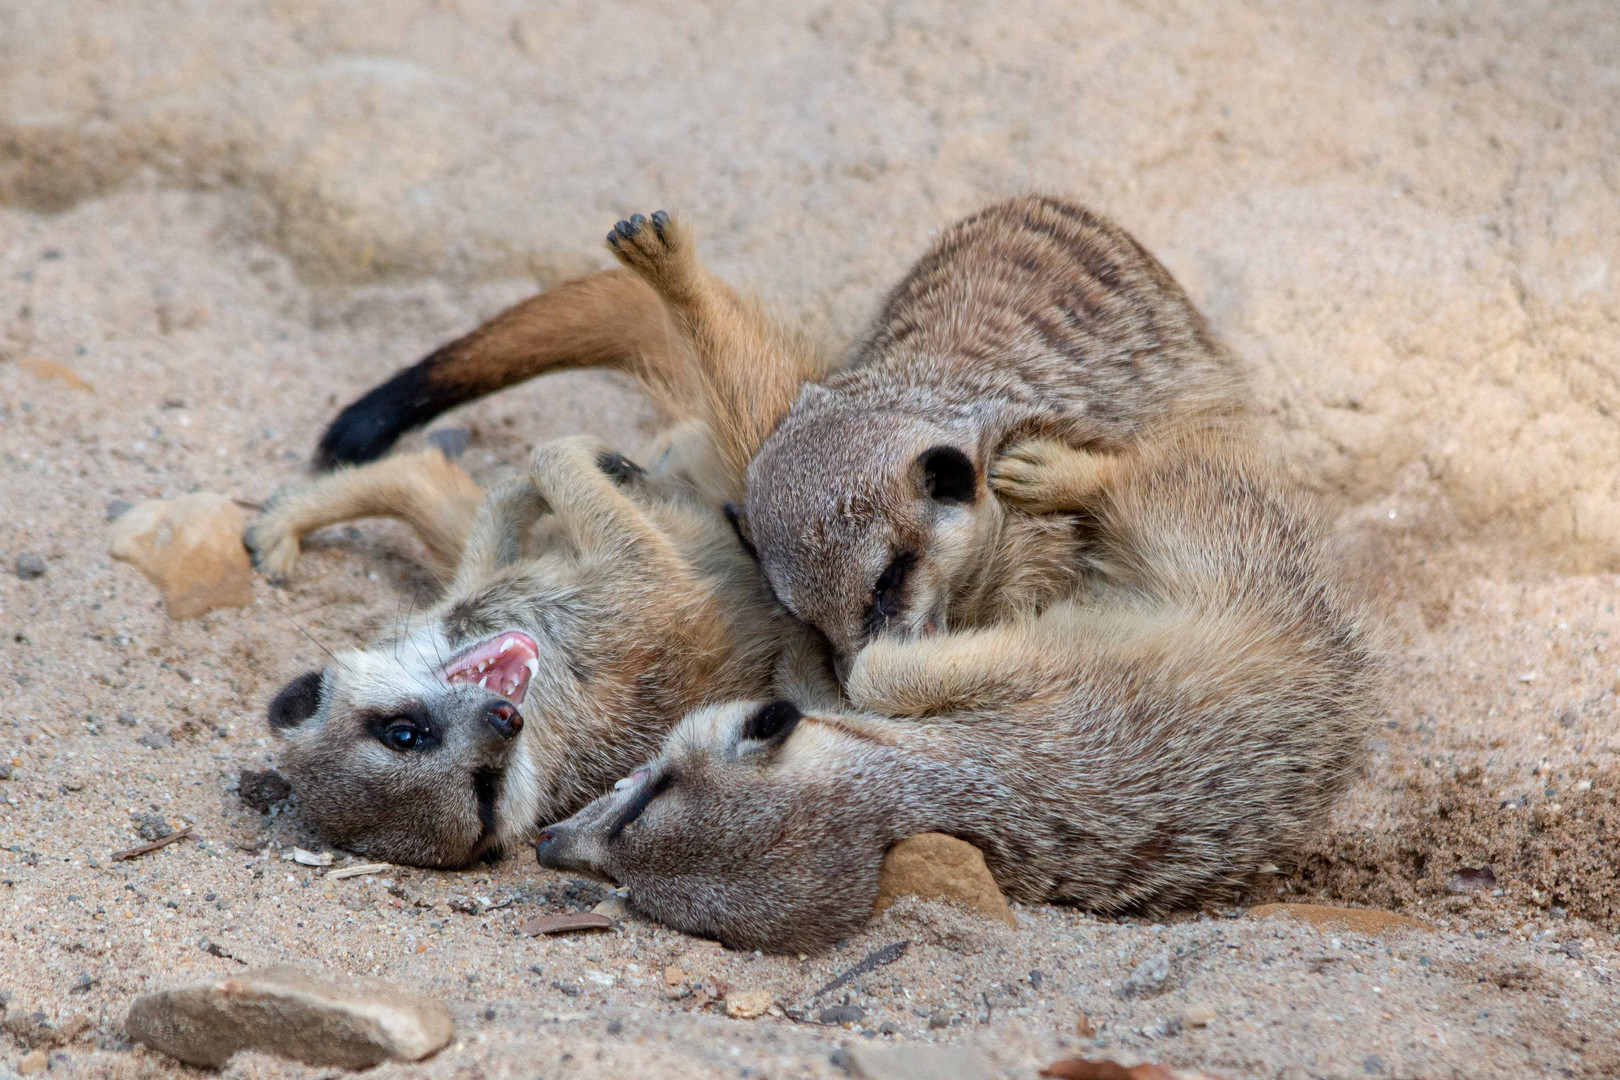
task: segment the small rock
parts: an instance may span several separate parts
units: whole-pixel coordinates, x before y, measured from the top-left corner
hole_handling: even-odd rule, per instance
[[[471,440],[471,432],[465,428],[442,428],[428,433],[425,438],[429,444],[438,448],[445,458],[452,461],[460,457],[469,447]]]
[[[136,740],[138,744],[154,749],[167,749],[173,745],[173,740],[166,734],[154,732],[140,736]]]
[[[13,766],[8,762],[0,762],[0,781],[7,781],[13,778]]]
[[[939,1080],[944,1077],[953,1080],[991,1080],[993,1075],[988,1062],[977,1049],[956,1045],[927,1045],[916,1042],[897,1045],[868,1044],[848,1047],[846,1059],[851,1075],[866,1080]]]
[[[128,712],[120,712],[116,718],[118,723],[124,726],[131,727],[138,726],[140,722],[138,718],[133,714]]]
[[[858,1023],[864,1016],[864,1010],[857,1006],[851,1005],[841,1005],[827,1008],[821,1011],[818,1017],[820,1023],[829,1026]]]
[[[275,768],[258,771],[243,769],[239,772],[237,794],[243,803],[261,813],[268,813],[274,806],[288,798],[291,793],[291,786]]]
[[[901,1029],[900,1025],[894,1021],[884,1021],[880,1026],[878,1030],[880,1035],[892,1035],[900,1033]]]
[[[46,1068],[48,1061],[47,1053],[42,1049],[36,1049],[24,1055],[16,1062],[16,1073],[21,1076],[29,1076],[41,1072]]]
[[[1574,959],[1582,958],[1583,952],[1581,944],[1577,939],[1564,942],[1560,950],[1568,957]]]
[[[216,608],[247,605],[251,600],[251,566],[241,539],[245,515],[231,500],[218,494],[197,493],[169,501],[150,500],[137,504],[111,524],[108,549],[115,558],[132,563],[162,592],[169,617],[178,620],[194,618]]]
[[[1186,1026],[1194,1028],[1201,1028],[1206,1027],[1216,1019],[1217,1013],[1213,1006],[1207,1003],[1200,1002],[1189,1006],[1183,1014],[1183,1020]]]
[[[1428,923],[1402,915],[1373,909],[1348,908],[1310,904],[1273,903],[1257,905],[1246,912],[1249,918],[1262,918],[1278,915],[1286,916],[1319,928],[1337,926],[1359,933],[1375,936],[1404,929],[1431,930]]]
[[[1368,1074],[1373,1075],[1383,1075],[1386,1070],[1385,1065],[1381,1058],[1375,1055],[1364,1058],[1363,1064],[1363,1071]]]
[[[148,813],[138,815],[134,818],[137,835],[142,839],[149,842],[156,842],[172,834],[174,830],[162,816],[155,814]]]
[[[774,1001],[769,991],[762,989],[731,991],[726,994],[724,1001],[726,1015],[736,1019],[755,1019],[765,1014]]]
[[[1090,1039],[1096,1037],[1096,1030],[1088,1014],[1083,1011],[1078,1016],[1075,1027],[1076,1034],[1082,1038]]]
[[[1028,975],[1029,982],[1033,990],[1039,990],[1045,978],[1043,972],[1036,970],[1031,970]]]
[[[616,896],[611,896],[592,907],[592,912],[614,920],[622,920],[630,914],[629,910],[623,899]]]
[[[930,1030],[940,1030],[948,1027],[950,1022],[950,1017],[948,1013],[943,1010],[937,1010],[928,1016],[928,1026]]]
[[[254,971],[222,980],[201,982],[136,998],[124,1023],[127,1036],[191,1065],[219,1068],[238,1050],[258,1050],[314,1065],[366,1069],[386,1060],[417,1061],[433,1053],[451,1041],[454,1026],[447,1010],[435,1000],[411,994],[375,980],[335,980],[329,977],[317,978],[285,966]]]
[[[1498,884],[1498,879],[1490,866],[1475,868],[1464,867],[1450,875],[1446,882],[1447,893],[1459,894],[1480,889],[1494,889]]]
[[[115,521],[129,511],[135,505],[127,500],[115,498],[107,500],[105,507],[105,521],[110,523]]]
[[[14,565],[14,570],[17,577],[24,580],[36,579],[44,575],[47,569],[45,561],[37,555],[24,553],[17,556]]]
[[[874,905],[874,914],[886,910],[898,897],[910,895],[926,900],[944,900],[971,909],[1016,928],[1017,923],[1000,890],[988,870],[981,851],[958,838],[938,833],[924,833],[904,840],[890,849],[881,866],[878,897]]]
[[[671,965],[664,968],[663,976],[666,987],[673,988],[679,986],[686,976],[682,968],[676,965]]]
[[[1116,990],[1119,997],[1126,999],[1147,997],[1163,991],[1170,972],[1169,956],[1161,954],[1152,957],[1138,965],[1123,981]]]

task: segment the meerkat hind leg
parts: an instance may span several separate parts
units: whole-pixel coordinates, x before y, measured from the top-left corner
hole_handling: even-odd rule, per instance
[[[436,448],[386,458],[355,467],[341,468],[297,489],[273,496],[244,532],[243,540],[257,568],[274,582],[284,582],[297,562],[303,537],[319,528],[368,517],[393,517],[412,527],[427,547],[434,571],[441,579],[447,578],[460,558],[475,512],[484,494],[475,481]]]
[[[1002,498],[1033,513],[1049,513],[1079,510],[1093,500],[1110,480],[1119,463],[1118,456],[1081,450],[1052,439],[1036,439],[1017,443],[1004,450],[992,464],[988,478],[990,487]]]

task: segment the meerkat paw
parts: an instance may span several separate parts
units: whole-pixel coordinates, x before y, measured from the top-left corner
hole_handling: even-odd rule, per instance
[[[1079,450],[1055,440],[1035,439],[1014,444],[1000,454],[992,464],[988,477],[989,486],[1003,499],[1035,514],[1079,510],[1102,489],[1115,460],[1112,456]]]
[[[536,448],[530,459],[530,475],[542,490],[550,490],[563,482],[600,473],[618,487],[631,487],[643,481],[646,475],[645,469],[621,453],[612,450],[595,437],[581,435],[557,439]]]
[[[665,211],[656,211],[649,217],[639,214],[618,222],[606,238],[607,245],[620,262],[635,271],[656,288],[667,294],[680,294],[689,290],[695,262],[686,230]]]
[[[265,503],[260,512],[249,524],[243,533],[242,541],[249,554],[252,565],[275,585],[285,584],[298,560],[301,550],[301,538],[287,514],[277,511],[277,500],[273,498]]]

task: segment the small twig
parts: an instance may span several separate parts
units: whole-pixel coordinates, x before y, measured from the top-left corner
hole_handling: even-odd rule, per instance
[[[873,952],[843,972],[813,994],[811,1000],[813,1001],[825,994],[840,988],[853,979],[899,959],[905,952],[912,942],[908,939],[890,945]]]
[[[153,852],[192,835],[192,827],[188,825],[181,829],[158,840],[129,849],[116,852],[110,856],[112,861],[123,861],[139,857]]]

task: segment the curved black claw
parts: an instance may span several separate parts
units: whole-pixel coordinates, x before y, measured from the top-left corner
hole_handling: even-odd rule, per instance
[[[668,225],[670,221],[670,216],[666,211],[660,210],[654,212],[651,218],[651,222],[656,233],[661,241],[664,237],[664,230]]]

